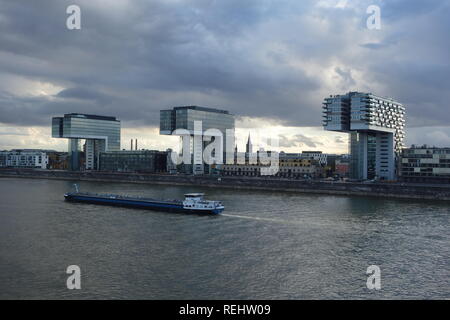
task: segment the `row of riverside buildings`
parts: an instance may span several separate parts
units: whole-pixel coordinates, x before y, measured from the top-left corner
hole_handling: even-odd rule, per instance
[[[59,152],[48,150],[22,150],[0,151],[0,167],[21,167],[49,169],[155,173],[210,174],[229,176],[261,176],[264,167],[259,158],[259,151],[253,153],[253,147],[249,136],[245,152],[239,153],[236,147],[233,152],[235,161],[208,165],[203,160],[203,150],[217,138],[210,130],[220,131],[223,145],[228,149],[228,145],[235,146],[235,118],[229,111],[195,106],[184,106],[160,111],[160,135],[183,135],[187,137],[188,146],[183,141],[183,148],[188,148],[192,164],[175,165],[171,160],[170,149],[165,151],[149,150],[137,150],[137,140],[134,150],[132,143],[131,150],[121,150],[120,145],[121,128],[120,121],[114,117],[74,113],[52,118],[52,138],[68,138],[68,152]],[[325,130],[349,133],[349,155],[328,155],[318,151],[307,151],[300,153],[278,153],[278,170],[275,176],[280,177],[303,179],[326,178],[348,178],[354,180],[372,180],[450,183],[450,148],[440,148],[425,146],[404,148],[405,107],[394,99],[386,98],[369,93],[351,92],[345,94],[331,96],[324,99],[323,106],[323,125]],[[205,139],[197,140],[199,129]]]
[[[319,151],[306,151],[301,153],[279,153],[279,171],[273,176],[278,177],[302,179],[312,179],[330,177],[346,177],[348,173],[349,163],[347,155],[330,155],[324,154]],[[183,165],[173,165],[170,155],[171,149],[166,151],[148,150],[129,150],[100,152],[98,156],[99,167],[97,171],[115,172],[156,173],[163,173],[174,174],[178,173],[191,174]],[[67,152],[60,152],[52,150],[24,149],[16,149],[9,151],[0,151],[0,167],[13,168],[47,169],[58,170],[69,170],[72,160]],[[265,167],[260,160],[258,151],[253,156],[247,153],[243,153],[245,158],[244,162],[240,163],[225,164],[221,166],[210,166],[208,174],[228,176],[245,176],[254,177],[261,176],[261,169]],[[77,157],[81,171],[86,171],[86,152],[81,150]],[[253,163],[248,160],[253,157],[257,160]],[[188,170],[193,169],[188,166]]]
[[[144,150],[126,150],[117,152],[99,152],[99,166],[98,171],[125,172],[158,173],[169,172],[167,165],[167,158],[170,151]],[[20,168],[41,169],[64,170],[70,170],[70,166],[73,161],[70,157],[70,152],[61,152],[53,150],[27,149],[14,149],[9,151],[5,150],[0,152],[0,168]],[[80,151],[77,157],[80,169],[86,170],[86,152]]]
[[[407,182],[436,183],[450,183],[450,148],[439,148],[423,145],[425,146],[414,146],[402,149],[399,168],[399,180]],[[302,179],[336,177],[343,178],[350,177],[350,155],[328,155],[317,152],[304,152],[299,154],[279,153],[279,172],[274,176],[279,177]],[[118,172],[161,173],[177,173],[183,170],[170,163],[170,151],[144,150],[127,150],[116,152],[101,152],[99,171]],[[16,149],[8,151],[0,151],[0,168],[25,168],[63,170],[68,170],[70,162],[69,153],[50,150],[28,149]],[[211,173],[227,176],[261,176],[261,170],[264,166],[259,163],[251,164],[247,162],[242,164],[226,164],[220,169],[211,171]],[[80,163],[84,164],[84,152],[80,152]]]

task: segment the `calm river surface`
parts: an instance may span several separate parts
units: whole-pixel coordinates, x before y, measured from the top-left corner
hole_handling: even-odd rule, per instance
[[[223,200],[227,210],[220,216],[205,216],[178,214],[64,202],[63,194],[71,189],[73,181],[0,178],[0,299],[41,299],[311,299],[382,298],[423,299],[450,298],[450,203],[377,199],[352,197],[201,188],[197,187],[136,184],[79,182],[80,188],[84,191],[127,194],[180,200],[186,192],[206,192],[208,200]],[[366,288],[366,270],[371,264],[381,267],[381,291],[372,291]],[[66,286],[66,267],[77,264],[81,269],[81,290],[68,290]]]

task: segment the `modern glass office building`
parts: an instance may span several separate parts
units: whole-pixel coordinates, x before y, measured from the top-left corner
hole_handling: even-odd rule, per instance
[[[226,157],[225,152],[228,141],[234,149],[234,137],[235,121],[234,116],[228,112],[229,111],[210,108],[195,106],[184,106],[175,108],[168,110],[160,110],[160,134],[167,135],[173,135],[176,129],[184,129],[188,131],[191,136],[190,151],[193,155],[193,161],[192,172],[195,174],[202,174],[209,171],[209,167],[203,163],[202,154],[193,148],[194,138],[195,122],[201,122],[202,133],[203,137],[208,135],[206,131],[210,129],[218,129],[222,134],[223,140],[224,162]],[[210,142],[202,142],[201,152]],[[227,136],[227,130],[234,132]]]
[[[120,151],[120,121],[113,117],[94,115],[73,113],[66,114],[62,117],[56,117],[52,118],[52,138],[64,138],[69,139],[69,145],[70,167],[73,170],[79,170],[79,163],[80,139],[86,139],[86,169],[98,169],[98,157],[100,152],[109,151]]]
[[[189,130],[193,135],[194,131],[194,121],[201,121],[203,130],[205,131],[209,129],[217,129],[224,132],[227,129],[234,129],[235,127],[234,115],[230,114],[228,111],[196,106],[187,106],[183,107],[176,107],[171,110],[160,110],[160,134],[171,135],[175,129],[184,129]]]
[[[168,153],[167,151],[145,150],[134,150],[130,151],[116,151],[100,152],[100,171],[134,172],[151,173],[163,172],[167,172],[167,163]]]
[[[405,107],[391,98],[384,98],[370,93],[350,92],[343,95],[337,95],[326,98],[323,104],[323,125],[326,130],[350,133],[350,177],[354,179],[379,179],[392,180],[396,179],[398,157],[404,145],[405,131]]]

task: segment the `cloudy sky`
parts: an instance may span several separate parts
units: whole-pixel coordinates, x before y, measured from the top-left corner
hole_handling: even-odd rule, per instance
[[[158,136],[159,110],[181,105],[197,105],[227,109],[236,115],[240,147],[251,129],[261,130],[269,135],[278,135],[282,149],[292,151],[318,149],[327,152],[347,152],[346,135],[323,131],[321,127],[321,104],[324,97],[353,90],[366,91],[394,98],[407,106],[407,144],[431,144],[450,147],[449,107],[450,95],[450,2],[446,0],[146,0],[0,0],[0,149],[23,148],[48,148],[65,150],[68,142],[50,137],[50,117],[75,112],[118,116],[122,121],[122,148],[129,148],[129,138],[138,138],[142,148],[164,149],[177,143],[178,138]],[[68,30],[66,26],[66,9],[71,3],[81,7],[81,30]],[[381,30],[369,30],[366,25],[368,5],[378,5],[381,9]]]

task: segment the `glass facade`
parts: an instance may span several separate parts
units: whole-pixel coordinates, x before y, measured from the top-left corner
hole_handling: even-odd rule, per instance
[[[234,129],[235,125],[234,116],[227,111],[195,106],[191,106],[187,107],[176,107],[172,110],[160,110],[160,134],[172,134],[173,131],[177,129],[184,129],[189,130],[193,135],[194,127],[194,121],[201,121],[203,131],[210,129],[217,129],[225,133],[225,129]]]
[[[82,139],[86,139],[86,169],[94,169],[99,167],[97,161],[99,152],[106,151],[120,151],[120,121],[113,117],[82,114],[72,113],[70,114],[65,114],[64,117],[56,117],[52,119],[52,137],[59,138],[66,138],[74,141],[69,142],[69,150],[71,158],[71,166],[72,170],[77,170],[75,162],[77,161],[78,153],[75,146],[75,140]]]
[[[120,150],[120,121],[117,120],[107,119],[90,118],[83,115],[69,116],[65,115],[63,122],[63,137],[69,138],[94,139],[107,140],[107,150],[112,151],[116,151]]]
[[[161,110],[160,113],[160,133],[163,134],[171,134],[176,127],[175,122],[175,112],[172,110]]]
[[[226,158],[226,151],[227,143],[230,143],[232,149],[234,149],[234,134],[235,124],[234,115],[230,114],[228,111],[196,106],[187,106],[183,107],[176,107],[171,110],[160,110],[160,134],[172,135],[174,130],[179,129],[183,129],[188,130],[190,135],[194,137],[195,122],[201,122],[202,135],[205,135],[205,131],[212,129],[218,129],[222,134],[223,140],[223,162]],[[203,173],[209,171],[209,166],[204,164],[202,154],[194,152],[194,154],[192,158],[195,163],[192,167],[192,171],[195,173]],[[211,142],[202,143],[202,150],[213,141],[212,139]],[[190,153],[193,149],[193,139],[191,138],[191,148]],[[229,136],[227,136],[227,129],[231,131]]]
[[[374,179],[376,176],[376,164],[377,142],[377,138],[376,134],[372,133],[368,133],[367,136],[367,179]]]
[[[185,128],[190,131],[194,131],[194,121],[202,121],[202,128],[204,131],[210,129],[217,129],[223,132],[227,129],[234,129],[234,117],[227,113],[222,113],[206,111],[189,109],[187,110],[176,110],[177,116],[177,123],[176,121],[177,128]]]
[[[63,136],[63,118],[61,117],[56,117],[52,118],[52,137],[55,138],[62,138]]]
[[[168,152],[151,150],[146,150],[142,151],[129,151],[107,152],[100,152],[100,171],[137,172],[145,172],[150,173],[163,172],[167,172],[167,162]]]
[[[78,139],[71,139],[69,140],[68,151],[69,169],[72,170],[76,171],[80,170],[80,144],[80,140]]]
[[[350,128],[349,122],[350,104],[350,100],[348,97],[336,96],[334,97],[326,98],[324,102],[323,109],[324,113],[323,118],[323,125],[327,127],[329,131],[330,130],[343,131],[348,131]]]
[[[364,144],[365,146],[364,136],[357,132],[352,132],[350,135],[350,163],[349,174],[350,178],[355,179],[363,179],[364,175],[364,169],[365,165],[364,164],[365,155]]]

